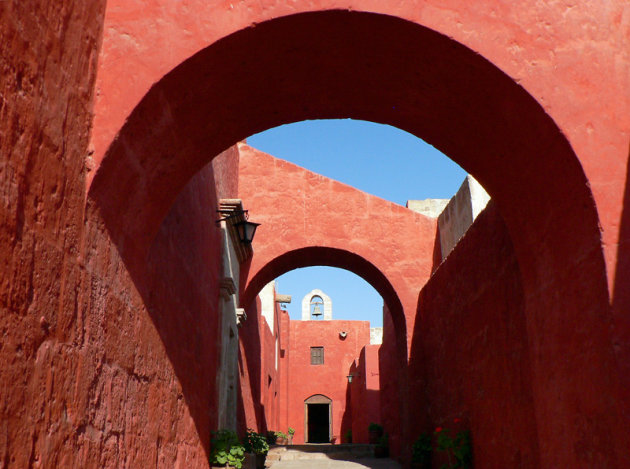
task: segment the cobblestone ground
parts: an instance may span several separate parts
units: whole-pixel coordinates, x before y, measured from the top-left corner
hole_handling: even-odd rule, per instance
[[[363,458],[359,460],[349,461],[326,459],[306,459],[287,461],[279,461],[272,464],[269,469],[399,469],[402,467],[397,463],[390,459],[383,459]]]

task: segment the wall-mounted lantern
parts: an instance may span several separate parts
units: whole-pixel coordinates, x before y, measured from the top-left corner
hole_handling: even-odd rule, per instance
[[[239,219],[241,219],[233,224],[237,231],[239,240],[241,243],[248,244],[252,243],[256,230],[260,223],[257,223],[248,221],[249,215],[247,210],[229,210],[221,209],[216,212],[225,216],[217,220],[216,223],[218,224],[223,221],[229,221]]]
[[[215,221],[217,225],[222,225],[229,236],[230,244],[236,253],[239,262],[242,263],[253,254],[252,242],[257,228],[260,224],[249,221],[248,210],[244,210],[241,199],[220,199],[217,213],[222,217]]]
[[[347,374],[348,383],[351,384],[355,375],[351,373],[348,376]]]
[[[234,225],[237,230],[240,241],[245,244],[251,244],[253,240],[256,230],[260,223],[251,222],[247,220],[247,215],[245,220],[235,223]],[[248,211],[243,211],[246,213]]]

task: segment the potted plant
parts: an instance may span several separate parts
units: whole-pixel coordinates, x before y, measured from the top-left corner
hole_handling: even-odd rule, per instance
[[[230,468],[241,469],[245,455],[245,448],[239,441],[238,437],[235,432],[228,430],[219,430],[212,432],[210,462],[213,468]]]
[[[292,445],[293,443],[293,437],[295,433],[295,429],[291,427],[288,428],[288,433],[289,445]]]
[[[247,429],[244,445],[246,451],[255,455],[257,469],[263,469],[265,464],[266,455],[269,449],[269,445],[265,436],[256,432],[251,429]]]
[[[412,448],[412,452],[411,469],[431,469],[432,449],[431,437],[428,433],[423,433],[414,441]]]
[[[280,431],[274,431],[276,432],[272,432],[275,436],[275,444],[280,445],[286,445],[287,443],[287,435],[284,433]]]
[[[389,456],[388,435],[387,433],[380,438],[378,443],[374,449],[374,453],[376,458],[384,458]]]
[[[383,435],[383,427],[379,424],[375,423],[371,422],[373,423],[370,423],[368,428],[369,436],[369,443],[372,444],[378,444],[380,439]]]

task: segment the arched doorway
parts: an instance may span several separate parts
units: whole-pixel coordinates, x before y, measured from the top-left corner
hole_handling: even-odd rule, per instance
[[[327,443],[331,441],[332,435],[332,409],[333,403],[331,399],[322,394],[318,394],[310,397],[304,401],[305,415],[305,434],[307,443]]]

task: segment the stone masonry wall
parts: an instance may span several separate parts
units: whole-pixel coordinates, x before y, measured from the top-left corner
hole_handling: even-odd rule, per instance
[[[91,460],[87,442],[92,430],[86,425],[90,380],[78,373],[78,367],[92,362],[86,353],[79,359],[79,351],[89,346],[86,315],[86,301],[89,282],[79,254],[82,233],[84,194],[84,162],[87,152],[95,74],[105,2],[12,0],[0,2],[0,195],[0,378],[0,467],[61,466],[71,467],[73,461],[81,460],[86,468]],[[104,447],[101,461],[108,458]]]

